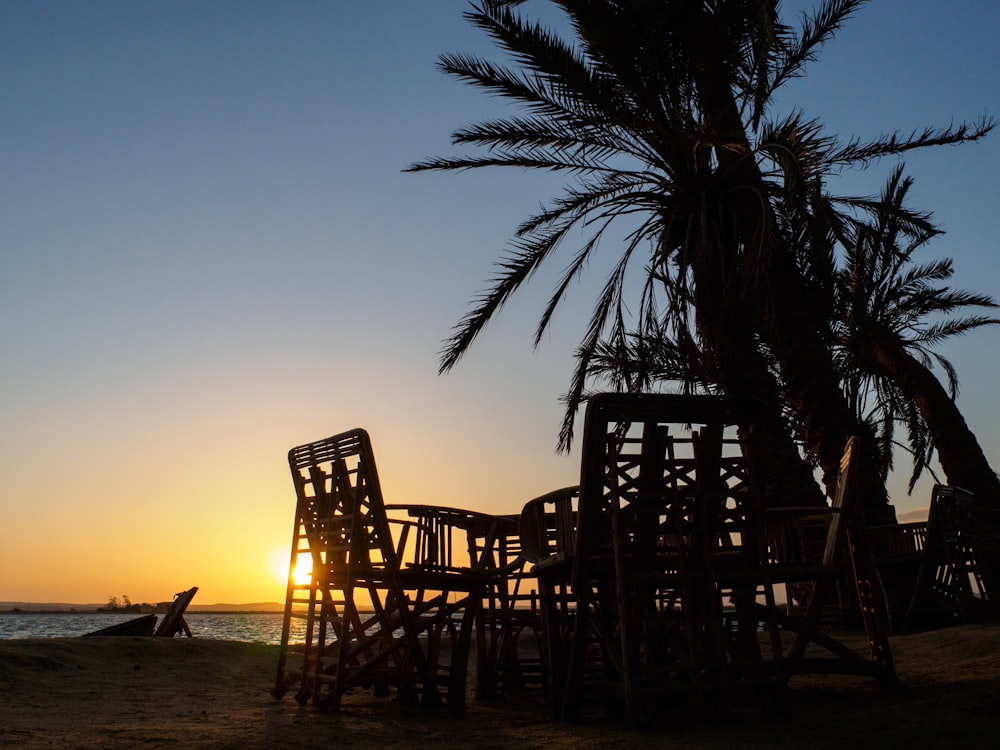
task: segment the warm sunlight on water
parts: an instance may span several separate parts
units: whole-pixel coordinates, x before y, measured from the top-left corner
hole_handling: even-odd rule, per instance
[[[0,639],[12,639],[80,636],[136,617],[131,614],[62,613],[52,614],[12,613],[0,613]],[[255,643],[276,644],[280,642],[282,615],[278,613],[236,613],[226,614],[204,613],[189,613],[184,616],[194,637],[219,640],[228,640]],[[291,642],[303,642],[304,621],[294,621]]]

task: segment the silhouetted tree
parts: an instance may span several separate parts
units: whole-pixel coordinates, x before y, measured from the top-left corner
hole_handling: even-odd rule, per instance
[[[944,340],[986,325],[1000,323],[1000,319],[983,315],[959,316],[968,307],[997,308],[997,303],[990,296],[952,289],[939,285],[953,275],[951,259],[940,259],[917,265],[912,255],[939,233],[927,215],[908,210],[904,202],[913,183],[899,166],[890,177],[879,202],[872,206],[871,220],[859,227],[854,241],[848,245],[844,265],[838,272],[838,350],[847,392],[861,418],[870,412],[880,426],[884,473],[890,468],[896,422],[906,426],[908,447],[915,460],[910,488],[929,462],[935,449],[948,482],[974,492],[979,498],[992,504],[1000,504],[1000,482],[955,402],[959,380],[952,364],[933,349]],[[947,390],[930,369],[935,362],[946,375]]]
[[[857,419],[841,388],[832,350],[834,249],[851,224],[848,214],[865,202],[831,198],[823,181],[833,171],[922,147],[975,140],[993,128],[991,120],[906,135],[890,134],[869,143],[837,141],[801,113],[770,119],[774,92],[803,69],[823,43],[863,4],[860,0],[827,0],[795,30],[780,21],[776,0],[551,0],[568,18],[573,37],[567,40],[515,12],[520,0],[475,3],[466,16],[513,58],[509,68],[468,54],[443,55],[439,64],[446,73],[521,105],[521,113],[464,128],[453,134],[454,143],[483,149],[483,155],[427,159],[411,170],[449,170],[504,166],[562,172],[574,178],[559,197],[520,225],[490,287],[479,296],[444,347],[441,370],[452,368],[488,321],[574,229],[586,232],[542,315],[534,340],[538,343],[571,282],[582,273],[611,225],[623,225],[626,234],[579,346],[559,445],[570,445],[574,414],[584,396],[589,369],[602,341],[623,341],[637,320],[640,334],[654,323],[669,334],[681,358],[693,361],[695,347],[706,379],[722,392],[763,397],[771,408],[769,430],[789,430],[782,411],[787,407],[806,447],[832,479],[848,435],[859,432],[867,438],[863,477],[866,503],[886,505],[884,483],[877,474],[874,438]],[[644,291],[628,306],[625,281],[636,262],[643,264]]]

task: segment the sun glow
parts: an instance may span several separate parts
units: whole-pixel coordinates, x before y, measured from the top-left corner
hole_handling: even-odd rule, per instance
[[[271,569],[273,574],[278,581],[288,584],[290,558],[288,549],[280,549],[271,554]],[[312,562],[309,556],[301,554],[297,556],[295,567],[292,574],[295,585],[308,585],[311,579],[312,571]]]

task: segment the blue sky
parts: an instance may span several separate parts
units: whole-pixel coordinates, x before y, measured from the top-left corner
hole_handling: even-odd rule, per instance
[[[521,173],[405,174],[400,170],[423,157],[450,153],[449,132],[494,113],[499,104],[435,71],[436,55],[448,51],[494,52],[463,18],[464,0],[337,2],[0,2],[0,331],[0,509],[0,600],[35,598],[92,601],[127,592],[134,600],[166,598],[176,590],[199,584],[207,601],[280,599],[281,587],[267,572],[291,535],[292,493],[284,457],[288,447],[360,425],[372,432],[386,494],[394,501],[436,502],[513,513],[530,497],[576,480],[576,457],[554,454],[563,394],[600,272],[575,287],[538,351],[530,347],[535,321],[568,255],[543,269],[448,376],[436,375],[439,346],[488,275],[516,223],[559,189],[560,180]],[[1000,6],[978,1],[885,0],[863,8],[783,101],[820,117],[832,132],[863,137],[1000,113],[1000,79],[994,58]],[[914,205],[932,211],[947,233],[929,245],[929,254],[956,258],[956,286],[996,295],[1000,137],[998,132],[982,143],[910,156]],[[960,370],[964,410],[996,466],[1000,447],[993,393],[1000,331],[987,329],[944,348]],[[893,163],[839,179],[843,192],[875,193]],[[926,505],[926,489],[909,499],[894,481],[893,496],[900,513]],[[162,558],[171,539],[180,540],[180,553]],[[812,3],[784,3],[790,14]]]

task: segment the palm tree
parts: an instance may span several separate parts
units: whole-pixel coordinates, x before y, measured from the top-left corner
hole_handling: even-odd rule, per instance
[[[987,505],[1000,505],[1000,482],[957,406],[958,379],[953,365],[933,348],[945,340],[986,325],[1000,323],[1000,319],[983,315],[956,316],[968,307],[997,308],[997,303],[989,296],[938,286],[953,275],[950,258],[915,265],[913,255],[940,232],[930,223],[929,215],[910,212],[904,204],[912,183],[900,166],[890,175],[880,201],[872,207],[871,220],[860,226],[836,278],[839,296],[838,348],[846,389],[860,415],[872,407],[880,426],[884,471],[890,469],[894,423],[901,421],[906,425],[910,451],[914,459],[911,488],[935,450],[948,482],[971,491]],[[931,371],[935,362],[946,375],[947,389]]]
[[[517,14],[518,0],[483,0],[466,15],[514,59],[511,68],[461,53],[440,57],[442,71],[521,105],[522,113],[457,130],[453,142],[485,151],[473,156],[434,158],[412,165],[411,170],[455,170],[499,166],[562,172],[575,180],[548,206],[522,223],[489,288],[479,295],[444,347],[440,370],[451,369],[489,320],[576,227],[588,232],[552,295],[535,332],[537,344],[570,283],[583,272],[610,225],[627,225],[627,238],[598,299],[577,354],[559,445],[570,445],[574,413],[584,396],[588,369],[602,339],[620,340],[630,328],[623,284],[639,261],[645,267],[646,283],[633,313],[636,321],[665,320],[672,329],[693,331],[717,387],[726,393],[772,394],[775,379],[758,350],[763,344],[777,363],[782,398],[802,427],[807,447],[832,477],[846,440],[859,426],[839,384],[831,350],[833,248],[845,225],[842,212],[855,206],[851,200],[835,202],[824,191],[823,178],[833,170],[926,146],[975,140],[993,128],[991,120],[902,136],[892,134],[867,144],[826,138],[818,124],[797,113],[772,123],[766,116],[774,92],[813,59],[817,50],[863,2],[859,0],[827,0],[796,32],[779,21],[776,0],[551,0],[571,22],[571,42]],[[656,306],[662,278],[670,278],[667,303]],[[884,482],[865,496],[885,505]],[[771,395],[773,423],[782,409]]]

